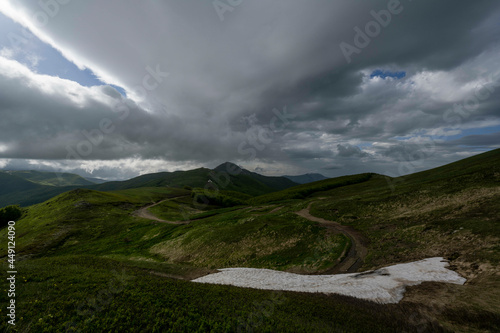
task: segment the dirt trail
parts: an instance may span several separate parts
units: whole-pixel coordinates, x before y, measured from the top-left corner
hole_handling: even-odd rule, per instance
[[[261,216],[271,214],[276,212],[283,208],[285,206],[279,206],[275,208],[268,212],[258,213],[253,213],[254,216]],[[243,208],[242,210],[247,208],[249,213],[253,212],[257,210],[262,210],[271,207],[275,206],[273,205],[267,205],[269,206],[257,207],[253,207]]]
[[[269,214],[274,213],[278,211],[284,207],[285,206],[279,206],[275,208],[269,212]]]
[[[169,221],[161,219],[155,216],[155,215],[148,211],[148,209],[155,206],[167,201],[180,198],[182,197],[173,197],[175,198],[171,198],[160,201],[144,207],[132,213],[135,216],[155,221],[163,223],[176,224],[187,224],[191,221]]]
[[[321,273],[322,274],[352,273],[356,272],[363,265],[363,261],[367,254],[366,240],[360,232],[349,226],[342,225],[336,222],[313,216],[310,213],[310,207],[315,202],[311,202],[308,207],[300,211],[296,212],[296,214],[311,221],[320,223],[320,224],[328,229],[341,233],[348,237],[351,241],[351,247],[344,259],[333,267]]]
[[[320,223],[323,226],[335,232],[343,234],[349,238],[351,242],[351,246],[346,256],[333,267],[320,273],[323,274],[354,273],[362,266],[363,261],[367,254],[366,240],[361,233],[349,226],[342,225],[336,222],[313,216],[310,213],[310,207],[315,202],[311,202],[308,207],[300,211],[296,212],[296,214],[311,221]],[[148,209],[169,200],[173,200],[180,197],[176,197],[163,200],[149,205],[139,209],[131,214],[135,216],[162,223],[177,224],[187,224],[191,222],[191,220],[181,221],[169,221],[161,219],[151,213]],[[273,213],[284,207],[282,206],[278,206],[270,212],[261,215]]]

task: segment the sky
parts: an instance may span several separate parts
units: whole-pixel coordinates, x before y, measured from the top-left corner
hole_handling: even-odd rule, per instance
[[[381,1],[219,0],[196,1],[62,0],[20,1],[3,0],[0,9],[0,169],[22,169],[70,172],[112,180],[129,178],[145,173],[213,167],[227,161],[266,175],[317,173],[330,177],[366,172],[374,172],[395,177],[435,167],[500,147],[500,2],[493,0],[460,1],[388,0]]]

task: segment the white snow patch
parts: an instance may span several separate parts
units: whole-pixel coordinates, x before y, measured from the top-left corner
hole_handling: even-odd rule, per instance
[[[331,275],[302,275],[266,269],[242,268],[230,268],[220,269],[218,273],[211,274],[191,281],[200,283],[221,284],[260,289],[275,290],[281,290],[317,293],[315,292],[340,294],[374,301],[380,303],[398,303],[403,297],[406,286],[417,285],[426,281],[431,281],[458,284],[462,285],[467,281],[457,273],[446,268],[449,263],[441,257],[435,257],[409,263],[390,266],[373,271],[358,273]]]

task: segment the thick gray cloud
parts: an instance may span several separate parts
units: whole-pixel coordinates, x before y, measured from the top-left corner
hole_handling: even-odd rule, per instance
[[[122,162],[128,159],[165,161],[165,165],[153,164],[159,169],[216,164],[228,160],[272,173],[323,171],[329,176],[368,171],[396,174],[402,172],[396,165],[405,162],[408,156],[419,155],[421,163],[414,170],[420,170],[473,154],[463,141],[489,141],[488,148],[496,148],[494,138],[470,137],[442,143],[445,137],[459,134],[466,129],[499,126],[499,100],[500,4],[493,0],[465,1],[405,1],[385,0],[365,2],[353,1],[244,1],[220,18],[211,2],[177,1],[75,1],[55,6],[55,0],[43,2],[53,5],[44,12],[38,2],[24,2],[9,0],[0,10],[32,30],[36,35],[60,50],[69,59],[82,67],[87,67],[108,83],[125,87],[130,100],[123,99],[112,87],[87,88],[55,78],[48,79],[0,59],[0,158],[62,161],[67,158],[93,161],[97,171],[107,175],[110,168],[130,168],[124,174],[143,172],[144,164],[136,163],[134,167]],[[406,72],[406,77],[400,80],[369,77],[374,69]],[[113,128],[88,148],[89,134],[102,126],[103,122]],[[340,46],[343,42],[357,48],[347,60]],[[433,141],[433,153],[419,154],[425,141]],[[45,17],[48,23],[42,26],[33,19]],[[374,23],[377,15],[383,24]]]
[[[339,144],[337,145],[338,151],[338,156],[345,157],[365,157],[369,155],[365,152],[361,151],[359,147],[347,144]]]

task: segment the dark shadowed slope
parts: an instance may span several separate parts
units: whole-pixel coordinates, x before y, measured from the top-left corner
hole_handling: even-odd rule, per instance
[[[289,179],[296,183],[300,184],[304,184],[319,181],[328,179],[328,177],[326,177],[320,174],[316,173],[310,173],[301,175],[293,176],[287,176],[289,175],[282,176]]]
[[[24,179],[40,185],[55,186],[82,186],[93,185],[94,183],[85,179],[77,174],[67,173],[45,172],[31,170],[27,171],[6,171],[6,173],[20,177]]]

